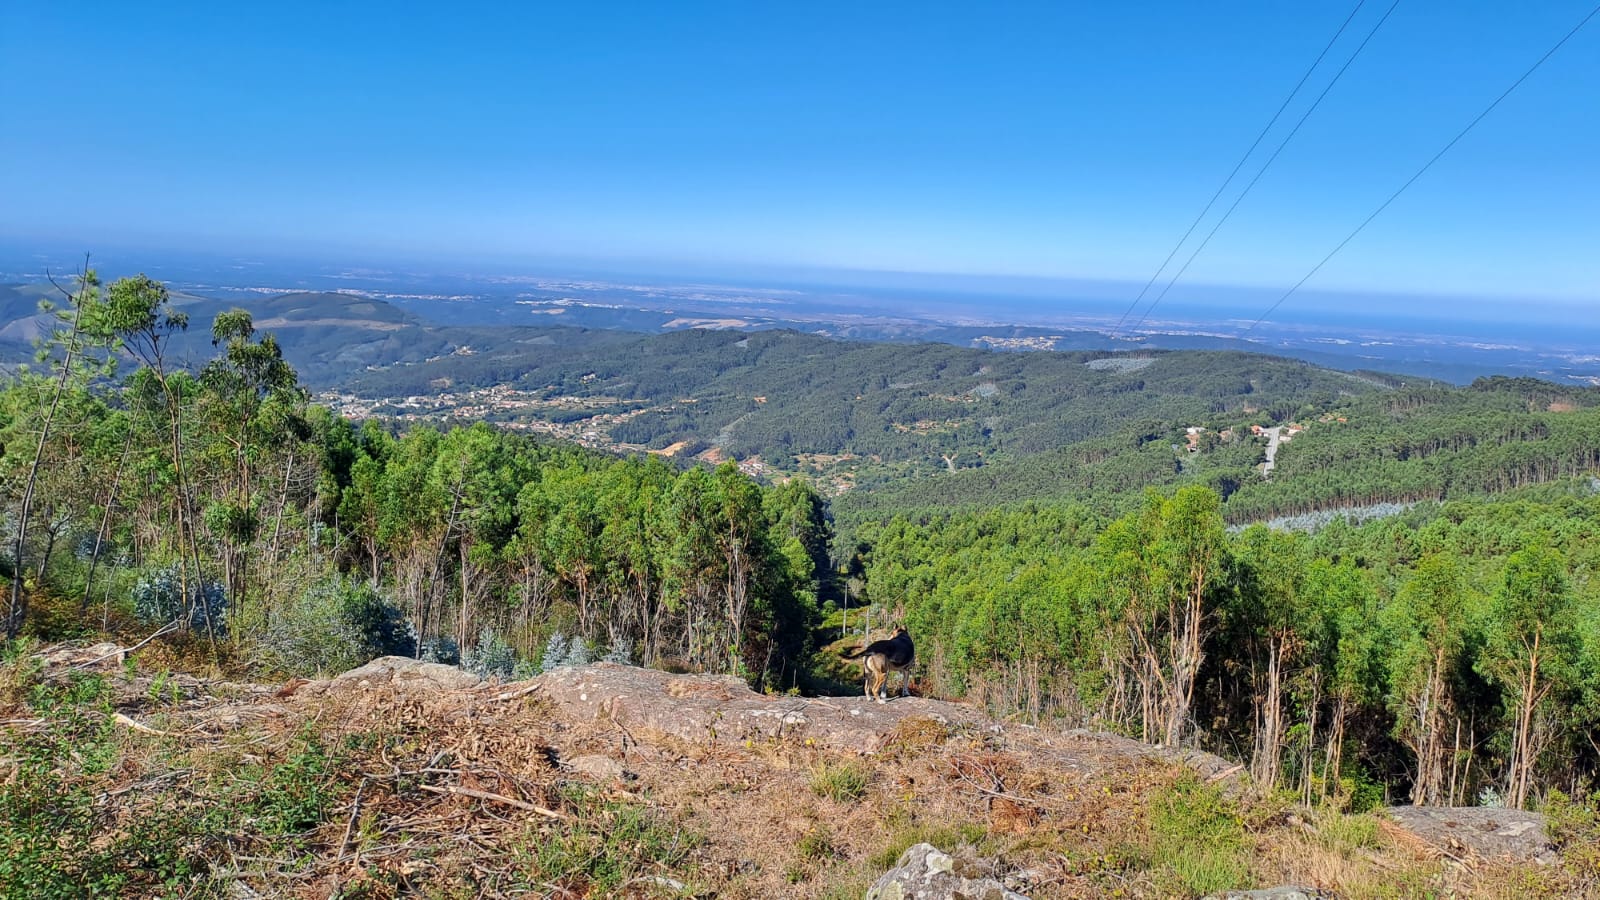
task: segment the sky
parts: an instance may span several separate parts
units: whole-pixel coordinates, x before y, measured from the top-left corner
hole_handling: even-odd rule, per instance
[[[103,244],[227,253],[555,262],[657,264],[707,271],[763,266],[1146,282],[1356,2],[942,3],[184,3],[0,2],[0,238],[81,252]],[[1185,276],[1184,283],[1286,290],[1593,8],[1591,0],[1402,0]],[[1460,297],[1591,305],[1600,299],[1600,17],[1596,17],[1307,284],[1312,289]],[[1392,3],[1368,0],[1200,231],[1204,233]]]

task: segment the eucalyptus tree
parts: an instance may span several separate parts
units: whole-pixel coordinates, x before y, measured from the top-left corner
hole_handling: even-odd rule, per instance
[[[1207,640],[1214,628],[1218,587],[1227,550],[1218,494],[1202,486],[1185,486],[1168,498],[1150,490],[1140,511],[1115,522],[1103,532],[1096,546],[1109,615],[1127,639],[1121,664],[1130,672],[1138,697],[1138,719],[1143,737],[1173,746],[1184,742],[1191,728],[1197,678],[1206,655]]]
[[[272,457],[283,457],[287,483],[300,444],[311,435],[303,411],[308,398],[272,334],[256,337],[251,313],[239,308],[217,315],[212,328],[213,344],[222,352],[200,372],[200,405],[207,427],[203,433],[220,448],[218,487],[205,509],[203,519],[220,549],[224,581],[235,607],[244,602],[249,586],[248,549],[259,536],[261,518],[261,471]]]
[[[193,378],[171,367],[168,355],[172,338],[188,328],[188,315],[173,306],[166,286],[142,274],[113,282],[106,303],[98,310],[98,324],[117,339],[117,346],[132,356],[141,366],[130,377],[126,395],[134,408],[160,421],[155,427],[163,432],[172,473],[173,512],[176,526],[175,551],[179,560],[178,575],[186,613],[199,597],[202,568],[197,531],[197,519],[184,450],[184,411],[198,388]],[[210,605],[200,602],[208,629],[214,634],[218,623],[210,621]]]
[[[1582,650],[1577,614],[1562,555],[1548,548],[1527,548],[1511,554],[1491,599],[1488,627],[1480,667],[1504,689],[1506,707],[1511,719],[1511,747],[1508,761],[1505,800],[1517,808],[1527,804],[1539,758],[1554,738],[1556,707],[1571,687]]]
[[[3,630],[8,639],[17,637],[26,618],[28,607],[24,558],[37,490],[48,447],[64,401],[75,390],[82,391],[95,375],[107,372],[104,359],[96,360],[94,350],[109,346],[110,337],[103,326],[99,278],[86,262],[71,290],[57,284],[58,290],[67,302],[67,309],[58,312],[46,304],[45,312],[56,312],[56,325],[39,346],[39,361],[52,371],[47,388],[41,390],[42,408],[34,451],[22,484],[12,557],[12,576],[7,605],[3,617]]]
[[[1422,558],[1400,589],[1393,603],[1384,610],[1386,638],[1390,643],[1388,662],[1390,701],[1396,720],[1396,735],[1414,754],[1415,764],[1411,799],[1415,805],[1439,805],[1451,801],[1456,781],[1448,769],[1453,760],[1452,731],[1459,735],[1457,673],[1470,651],[1476,623],[1476,602],[1462,573],[1462,561],[1451,552],[1439,551]]]
[[[1275,532],[1258,525],[1246,530],[1236,544],[1238,557],[1247,576],[1235,603],[1238,616],[1249,623],[1251,635],[1236,634],[1239,640],[1254,648],[1249,666],[1254,686],[1252,700],[1255,724],[1251,775],[1264,787],[1277,786],[1281,772],[1288,715],[1286,704],[1288,685],[1308,659],[1308,629],[1315,625],[1310,599],[1304,589],[1304,552],[1301,540],[1293,533]],[[1314,733],[1316,701],[1307,703],[1309,731]],[[1236,656],[1245,647],[1231,648]]]
[[[1381,700],[1384,679],[1381,635],[1378,625],[1378,601],[1367,575],[1347,559],[1335,561],[1319,556],[1308,563],[1303,588],[1311,603],[1313,620],[1308,623],[1319,693],[1328,700],[1322,772],[1326,792],[1341,792],[1348,728],[1352,718],[1372,704]]]

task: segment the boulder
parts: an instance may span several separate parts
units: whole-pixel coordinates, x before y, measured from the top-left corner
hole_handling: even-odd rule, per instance
[[[313,695],[326,692],[340,693],[366,690],[385,689],[400,693],[434,694],[476,687],[482,681],[479,677],[454,666],[425,662],[407,657],[385,656],[373,660],[367,664],[339,675],[329,681],[313,683],[303,687],[299,692]]]
[[[44,652],[41,657],[47,670],[59,669],[71,667],[113,669],[121,666],[128,651],[116,643],[103,642],[88,646],[68,646],[53,648]]]
[[[1537,813],[1503,807],[1426,807],[1404,806],[1388,808],[1387,815],[1404,830],[1444,853],[1453,856],[1474,856],[1485,859],[1503,861],[1549,863],[1557,858],[1547,833],[1543,816]]]
[[[578,667],[562,667],[536,677],[526,690],[550,701],[565,715],[575,720],[608,722],[645,735],[663,735],[687,742],[708,744],[785,740],[834,750],[869,753],[879,750],[908,718],[936,727],[986,723],[980,713],[968,707],[942,701],[911,697],[878,704],[861,697],[806,698],[757,694],[736,676],[674,675],[650,669],[606,663]]]
[[[901,855],[896,866],[877,879],[866,894],[867,900],[1027,900],[1026,896],[1006,888],[1004,884],[984,873],[983,869],[992,867],[970,858],[959,858],[943,852],[928,843],[919,843],[909,848]]]

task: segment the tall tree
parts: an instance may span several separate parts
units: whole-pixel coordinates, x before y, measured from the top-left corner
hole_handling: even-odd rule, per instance
[[[1412,751],[1416,761],[1411,795],[1414,805],[1439,805],[1449,802],[1452,786],[1447,779],[1452,726],[1457,724],[1455,672],[1467,650],[1474,609],[1462,571],[1462,561],[1451,552],[1441,551],[1423,557],[1386,611],[1389,637],[1393,650],[1389,658],[1392,705],[1397,719],[1397,735]]]
[[[13,570],[8,602],[3,619],[3,629],[8,639],[16,638],[28,613],[24,557],[39,477],[58,412],[74,380],[87,378],[85,357],[94,347],[107,345],[108,337],[97,325],[99,306],[99,278],[86,262],[72,291],[57,285],[69,308],[57,316],[58,324],[40,347],[40,359],[54,369],[54,378],[40,423],[35,451],[24,482],[17,520],[13,557]]]
[[[218,314],[213,325],[213,342],[222,352],[201,371],[202,404],[211,437],[219,440],[228,462],[230,489],[219,492],[205,509],[204,520],[221,550],[224,580],[235,608],[244,602],[249,585],[248,548],[256,539],[260,528],[260,503],[257,489],[258,469],[269,455],[283,456],[292,468],[296,445],[310,434],[302,412],[307,398],[292,367],[284,359],[276,338],[269,333],[256,340],[252,316],[241,308]]]
[[[209,632],[214,636],[217,624],[210,620],[210,605],[201,601],[200,582],[203,578],[194,501],[187,473],[183,434],[183,410],[194,386],[191,379],[169,369],[167,354],[172,337],[188,328],[188,315],[172,307],[166,286],[142,274],[113,282],[99,322],[141,366],[130,379],[130,393],[140,406],[162,415],[174,481],[174,512],[177,528],[175,548],[179,559],[179,579],[185,611],[192,612],[197,603]]]
[[[1493,594],[1482,662],[1487,674],[1504,687],[1512,728],[1505,797],[1509,806],[1525,806],[1533,785],[1533,773],[1549,737],[1549,722],[1544,720],[1553,693],[1565,689],[1581,650],[1576,614],[1562,556],[1549,548],[1530,548],[1517,551],[1507,559],[1501,580]]]

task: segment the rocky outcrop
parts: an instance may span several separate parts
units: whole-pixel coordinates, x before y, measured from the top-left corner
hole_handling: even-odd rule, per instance
[[[455,666],[421,661],[407,657],[385,656],[376,659],[360,667],[343,673],[328,681],[310,683],[300,689],[300,693],[312,696],[328,692],[337,693],[367,690],[389,690],[397,693],[434,694],[477,687],[482,679]]]
[[[919,843],[907,849],[898,860],[897,865],[879,878],[866,893],[867,900],[1027,900],[1026,896],[1011,890],[984,870],[993,869],[992,865],[966,855],[952,856],[927,843]]]
[[[596,662],[588,666],[557,669],[535,678],[525,691],[546,699],[573,720],[608,722],[633,732],[654,733],[693,743],[735,743],[783,740],[836,750],[869,753],[878,750],[907,720],[922,720],[934,727],[982,726],[987,720],[975,710],[958,704],[913,697],[878,704],[861,697],[808,698],[759,695],[734,676],[674,675],[650,669]]]
[[[1549,863],[1557,859],[1546,830],[1544,817],[1540,814],[1516,809],[1493,807],[1423,807],[1405,806],[1388,808],[1387,815],[1404,830],[1445,855],[1456,857],[1473,856],[1490,860]]]

